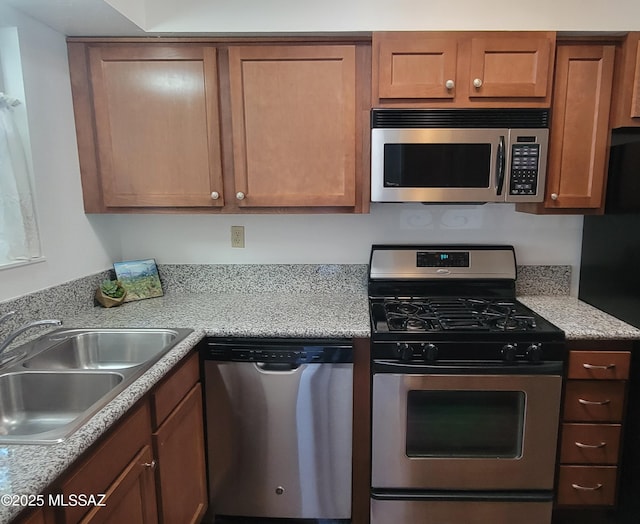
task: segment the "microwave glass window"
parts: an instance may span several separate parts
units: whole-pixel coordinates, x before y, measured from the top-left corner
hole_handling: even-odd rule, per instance
[[[488,143],[459,143],[455,144],[447,143],[436,143],[422,144],[413,143],[409,144],[384,144],[384,187],[447,188],[486,188],[490,187],[491,155],[492,145]]]
[[[522,454],[525,405],[525,394],[520,391],[409,391],[407,402],[406,456],[414,457],[484,458],[488,457],[509,458],[519,458]]]

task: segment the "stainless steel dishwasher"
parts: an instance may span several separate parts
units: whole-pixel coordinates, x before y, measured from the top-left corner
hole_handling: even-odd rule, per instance
[[[254,339],[208,338],[201,347],[204,369],[210,505],[218,521],[253,518],[265,523],[270,519],[349,520],[351,515],[353,362],[351,340]]]

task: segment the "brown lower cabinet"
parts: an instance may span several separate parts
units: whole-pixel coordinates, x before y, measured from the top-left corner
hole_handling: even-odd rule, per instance
[[[197,523],[203,518],[207,506],[202,399],[202,390],[199,380],[198,354],[192,354],[137,403],[131,411],[81,457],[75,465],[54,484],[46,495],[65,502],[81,495],[100,496],[101,506],[69,505],[43,508],[19,517],[15,522],[22,524],[103,524]]]
[[[627,381],[629,377],[631,354],[631,344],[624,341],[570,341],[568,369],[563,408],[560,446],[560,461],[557,488],[557,509],[614,508],[617,502],[619,467],[622,450],[621,446],[627,400]]]
[[[202,395],[202,386],[198,382],[166,420],[153,434],[154,448],[158,457],[157,479],[158,483],[160,521],[166,523],[182,523],[186,524],[199,522],[207,508],[207,497],[205,464]]]

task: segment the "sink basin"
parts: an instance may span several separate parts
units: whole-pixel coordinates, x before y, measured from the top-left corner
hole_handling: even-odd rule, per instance
[[[61,440],[77,428],[93,412],[92,407],[116,389],[124,380],[124,375],[113,372],[76,373],[34,372],[23,371],[0,375],[0,441],[5,443],[30,441],[35,442],[53,442]]]
[[[0,444],[50,444],[64,440],[144,373],[177,344],[193,332],[189,329],[70,329],[62,328],[45,335],[15,350],[28,356],[0,371]]]
[[[178,338],[178,331],[167,329],[95,329],[93,330],[68,330],[55,332],[48,339],[52,345],[26,360],[22,365],[27,368],[54,370],[67,370],[71,369],[86,370],[102,370],[130,368],[153,360],[168,351]]]

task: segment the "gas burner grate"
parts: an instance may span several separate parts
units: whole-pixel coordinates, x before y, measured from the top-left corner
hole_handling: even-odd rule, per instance
[[[510,301],[481,299],[477,298],[445,298],[409,299],[385,299],[384,304],[384,314],[388,331],[415,331],[419,332],[480,330],[485,331],[528,331],[536,329],[536,322],[533,316],[519,312],[520,308],[517,303]]]

